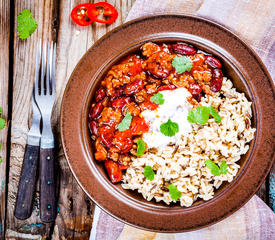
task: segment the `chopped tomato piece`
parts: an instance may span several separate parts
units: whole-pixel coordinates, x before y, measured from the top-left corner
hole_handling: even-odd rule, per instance
[[[143,102],[140,106],[140,107],[142,111],[147,110],[151,110],[151,111],[155,110],[158,106],[157,104],[152,102],[148,100],[148,101]]]
[[[86,3],[78,5],[76,7],[75,6],[71,12],[71,17],[73,21],[77,24],[81,26],[87,26],[91,24],[94,20],[89,16],[88,15],[88,11],[89,9],[93,9],[96,10],[94,4],[89,3]]]
[[[116,183],[121,181],[122,177],[122,171],[117,162],[114,162],[110,160],[106,160],[104,164],[110,179],[111,179],[112,183]]]
[[[131,127],[130,128],[132,135],[139,135],[141,134],[149,131],[149,125],[145,122],[144,118],[140,117],[136,116],[138,117],[133,117],[133,119],[131,123]]]
[[[95,22],[109,24],[113,23],[117,18],[118,17],[118,13],[114,6],[106,2],[98,2],[94,4],[93,3],[93,8],[89,8],[88,11],[88,16],[94,20]],[[98,17],[102,14],[103,15],[103,19]]]
[[[130,151],[130,150],[132,147],[133,146],[132,135],[131,131],[129,129],[121,132],[119,131],[116,132],[114,137],[112,141],[112,143],[120,149],[120,151],[124,153]]]
[[[112,147],[113,132],[114,132],[113,128],[111,128],[108,126],[103,126],[105,127],[100,127],[98,131],[99,132],[99,136],[101,137],[102,142],[105,146],[109,148]]]
[[[135,58],[133,67],[131,67],[130,71],[129,69],[129,74],[132,76],[134,76],[138,74],[142,71],[142,64],[140,59],[139,58]]]

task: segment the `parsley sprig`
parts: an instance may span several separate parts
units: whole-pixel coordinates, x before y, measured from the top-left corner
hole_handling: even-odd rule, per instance
[[[173,200],[177,201],[181,196],[181,192],[179,191],[175,185],[171,184],[168,186],[170,197],[171,195],[172,200]]]
[[[228,171],[227,167],[228,167],[227,163],[224,161],[223,160],[220,166],[220,167],[213,162],[212,160],[208,159],[204,161],[206,162],[205,163],[206,167],[210,169],[212,174],[215,176],[220,176],[222,174],[226,174]]]
[[[144,175],[146,179],[152,181],[154,179],[155,173],[152,168],[151,166],[146,166],[144,169]]]
[[[193,65],[192,61],[187,57],[185,56],[178,56],[174,57],[174,58],[172,62],[172,65],[176,70],[177,73],[180,74],[191,70]]]
[[[17,24],[17,29],[19,36],[20,39],[25,39],[29,37],[30,35],[34,33],[37,27],[37,23],[35,19],[32,16],[32,14],[29,9],[25,9],[21,11],[17,17],[17,21],[18,25]]]
[[[163,94],[159,93],[155,94],[150,98],[150,101],[159,105],[165,104],[164,103]]]
[[[118,130],[121,132],[126,130],[130,128],[132,118],[131,114],[127,111],[126,115],[125,116],[122,121],[118,124]]]
[[[137,151],[136,155],[139,156],[143,155],[146,148],[145,142],[141,139],[141,138],[137,140]]]
[[[219,123],[221,122],[221,118],[217,111],[211,106],[209,107],[204,106],[200,106],[195,109],[190,110],[188,114],[187,120],[191,123],[198,123],[202,125],[206,124],[209,119],[209,115],[210,115],[214,118],[217,123]]]
[[[168,136],[170,137],[175,136],[176,133],[179,132],[179,128],[178,123],[174,122],[173,122],[169,119],[167,122],[160,125],[160,131],[163,135]]]

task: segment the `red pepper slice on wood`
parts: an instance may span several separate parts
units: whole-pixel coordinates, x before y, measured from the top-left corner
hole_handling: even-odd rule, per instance
[[[93,21],[100,23],[110,24],[114,22],[117,18],[118,17],[118,13],[116,9],[110,4],[106,2],[99,2],[94,4],[93,3],[93,8],[89,8],[88,11],[88,16],[93,19]],[[103,18],[104,17],[107,19],[102,19],[98,18],[101,13],[103,14]],[[103,9],[103,11],[101,10],[99,9]]]
[[[88,15],[88,10],[92,11],[92,9],[97,10],[94,5],[94,4],[89,3],[85,3],[83,4],[77,5],[76,8],[75,6],[71,12],[71,17],[73,21],[77,24],[81,26],[87,26],[91,24],[91,23],[95,20]]]

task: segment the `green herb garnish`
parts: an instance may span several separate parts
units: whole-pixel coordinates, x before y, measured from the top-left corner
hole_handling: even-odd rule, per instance
[[[150,101],[159,105],[165,104],[164,103],[163,94],[159,93],[155,94],[150,98]]]
[[[221,118],[217,111],[211,106],[209,108],[210,112],[210,116],[211,114],[213,118],[214,116],[215,121],[219,123],[221,122]]]
[[[222,174],[226,174],[228,171],[227,166],[228,168],[228,166],[225,161],[222,161],[221,165],[220,166],[220,167],[213,162],[212,160],[208,159],[204,161],[206,162],[205,163],[206,167],[210,169],[212,174],[215,176],[220,176]]]
[[[129,114],[128,110],[124,118],[118,125],[118,130],[121,132],[126,130],[129,129],[129,128],[131,124],[132,117],[130,113]]]
[[[137,151],[136,155],[139,156],[143,155],[146,148],[145,143],[141,138],[137,140]]]
[[[174,57],[174,58],[172,62],[172,65],[176,70],[177,73],[180,74],[191,70],[193,65],[192,61],[187,57],[183,56],[178,56]]]
[[[168,186],[170,197],[171,195],[172,200],[173,200],[177,201],[181,196],[181,192],[179,191],[175,185],[171,184]]]
[[[146,179],[152,181],[154,178],[155,172],[153,170],[151,166],[146,166],[144,169],[144,175]]]
[[[34,33],[37,27],[37,23],[35,19],[32,16],[32,14],[29,9],[25,9],[21,11],[17,17],[17,21],[18,25],[17,24],[17,29],[19,36],[20,39],[25,39],[29,37],[30,35]]]
[[[168,136],[170,137],[175,136],[176,133],[179,132],[179,127],[177,123],[175,122],[173,122],[169,119],[167,122],[160,125],[160,131],[163,135]]]
[[[215,121],[219,123],[221,122],[221,118],[218,113],[212,106],[208,107],[204,106],[200,106],[195,109],[190,110],[188,114],[187,120],[191,123],[198,123],[202,125],[206,124],[209,119],[209,115],[211,115],[214,117]]]

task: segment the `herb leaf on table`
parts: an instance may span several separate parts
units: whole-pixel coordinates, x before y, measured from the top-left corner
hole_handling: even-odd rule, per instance
[[[18,25],[17,24],[17,29],[19,36],[20,39],[25,39],[29,37],[30,35],[34,33],[37,27],[37,23],[35,19],[32,16],[32,14],[29,9],[25,9],[21,11],[17,17],[17,21]]]

